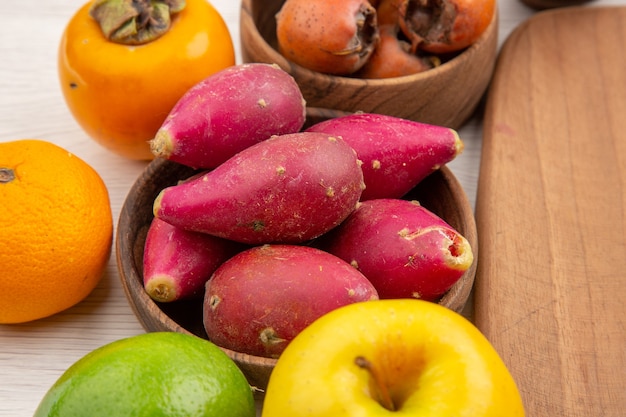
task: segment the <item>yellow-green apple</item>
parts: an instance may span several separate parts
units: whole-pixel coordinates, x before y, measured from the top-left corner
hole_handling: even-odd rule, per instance
[[[302,417],[306,416],[335,417],[411,416],[420,417],[524,417],[523,404],[515,382],[503,361],[490,343],[471,322],[461,315],[435,303],[412,299],[391,299],[360,302],[336,309],[319,318],[295,337],[279,358],[269,380],[261,417]]]

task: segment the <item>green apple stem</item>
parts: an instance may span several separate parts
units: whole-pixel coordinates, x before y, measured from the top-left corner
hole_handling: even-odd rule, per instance
[[[378,371],[374,365],[368,360],[362,356],[357,356],[355,359],[355,364],[359,367],[369,372],[374,381],[374,385],[376,388],[379,399],[379,403],[385,408],[390,411],[395,411],[395,406],[392,399],[387,386],[384,383]]]

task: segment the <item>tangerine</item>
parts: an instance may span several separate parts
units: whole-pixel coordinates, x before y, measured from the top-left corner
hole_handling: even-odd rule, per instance
[[[94,288],[100,280],[110,256],[112,246],[113,222],[108,191],[101,177],[90,165],[66,150],[50,142],[34,139],[23,139],[0,144],[0,256],[0,323],[17,323],[30,321],[53,315],[82,301]]]

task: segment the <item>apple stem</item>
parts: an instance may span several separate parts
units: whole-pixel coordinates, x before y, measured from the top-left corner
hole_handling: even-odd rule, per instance
[[[355,359],[355,364],[362,369],[368,371],[374,380],[374,384],[377,389],[380,404],[385,408],[390,411],[395,411],[395,406],[391,397],[387,386],[383,382],[381,377],[379,373],[372,363],[363,356],[357,356]]]

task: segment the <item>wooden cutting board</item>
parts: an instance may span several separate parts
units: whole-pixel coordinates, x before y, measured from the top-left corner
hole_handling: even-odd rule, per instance
[[[572,7],[537,13],[513,32],[503,45],[487,100],[481,165],[476,210],[480,250],[475,289],[475,322],[500,353],[517,382],[530,417],[626,416],[626,7],[594,8]]]

